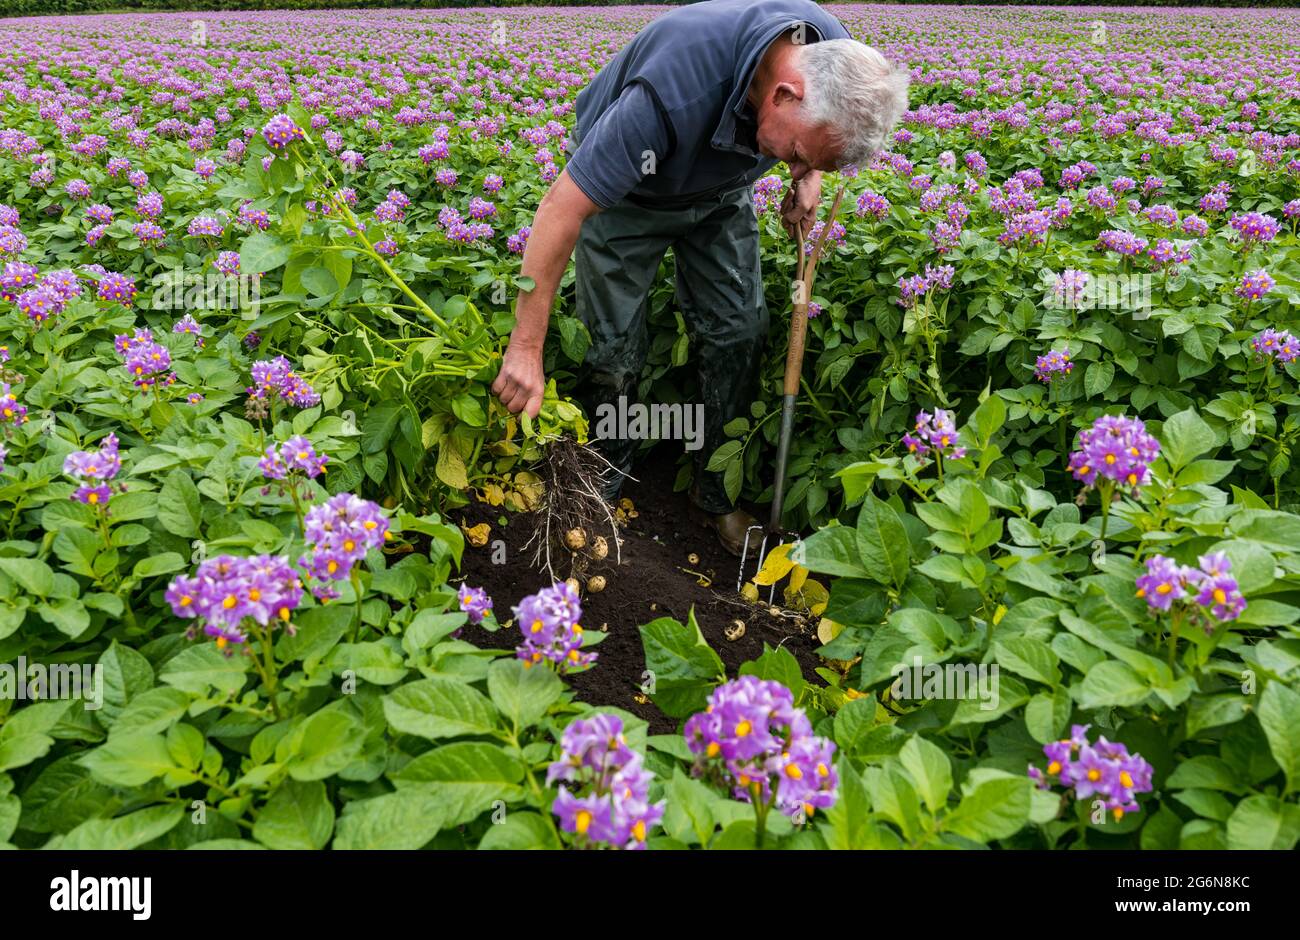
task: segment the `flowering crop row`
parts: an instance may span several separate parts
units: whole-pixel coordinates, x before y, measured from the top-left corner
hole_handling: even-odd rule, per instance
[[[581,599],[562,583],[521,600],[452,585],[464,538],[440,514],[474,494],[520,509],[535,497],[532,463],[553,435],[584,432],[584,417],[565,398],[589,341],[564,290],[546,360],[552,383],[537,423],[508,417],[488,391],[506,337],[533,210],[562,167],[576,92],[653,10],[222,15],[195,44],[188,14],[5,22],[0,36],[0,666],[0,843],[29,847],[730,847],[1066,846],[1283,847],[1295,844],[1300,716],[1300,527],[1290,455],[1297,433],[1297,138],[1292,21],[1263,12],[1116,14],[1103,44],[1073,15],[833,7],[852,29],[913,69],[913,107],[885,154],[846,176],[853,207],[829,232],[791,471],[788,523],[819,532],[776,553],[764,581],[790,574],[788,598],[818,614],[827,665],[811,683],[789,651],[771,648],[730,677],[691,619],[640,624],[653,702],[680,727],[661,736],[618,706],[579,703],[564,677],[601,666],[601,631],[583,628]],[[762,498],[782,350],[773,342],[761,397],[716,461],[734,491]],[[693,395],[666,277],[649,298],[657,335],[645,384],[662,401]],[[771,306],[784,308],[794,251],[774,220],[782,182],[755,186]],[[901,684],[911,663],[994,676],[985,700]],[[75,666],[102,674],[96,708],[62,695],[53,680]],[[518,632],[514,655],[476,648],[460,635],[465,624]]]

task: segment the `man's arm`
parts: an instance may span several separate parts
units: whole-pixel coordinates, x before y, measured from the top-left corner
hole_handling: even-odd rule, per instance
[[[500,371],[491,389],[512,414],[524,411],[535,418],[541,407],[545,384],[542,362],[542,350],[548,327],[550,310],[561,279],[576,243],[582,222],[601,208],[574,185],[566,170],[560,174],[539,205],[527,243],[521,267],[521,275],[535,281],[533,290],[520,292],[516,305],[516,320]]]
[[[552,303],[585,218],[621,200],[671,151],[671,136],[667,121],[643,84],[630,86],[599,119],[539,205],[522,261],[521,275],[534,279],[534,289],[519,294],[516,306],[516,323],[493,391],[512,414],[523,411],[535,418],[540,409],[545,387],[542,354]]]

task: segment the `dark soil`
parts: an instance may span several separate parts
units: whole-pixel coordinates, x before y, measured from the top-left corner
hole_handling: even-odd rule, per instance
[[[692,608],[703,635],[734,677],[740,664],[759,657],[765,644],[783,647],[795,656],[808,680],[820,682],[813,670],[823,662],[816,654],[815,623],[787,610],[773,616],[767,604],[750,604],[736,593],[738,559],[726,552],[713,532],[689,516],[687,494],[672,492],[678,451],[670,445],[660,445],[636,466],[621,495],[632,500],[637,514],[621,529],[621,565],[616,565],[612,539],[607,559],[589,564],[585,574],[604,574],[608,584],[602,592],[582,594],[584,628],[608,632],[608,637],[593,649],[600,654],[593,668],[568,678],[579,701],[620,707],[650,722],[650,733],[675,733],[678,723],[664,715],[640,691],[646,666],[638,626],[665,615],[685,622]],[[479,502],[450,513],[452,521],[470,526],[487,521],[492,528],[486,547],[466,546],[461,574],[468,585],[485,587],[501,622],[511,618],[511,605],[549,583],[549,577],[532,567],[533,548],[523,549],[532,531],[527,517]],[[514,625],[494,633],[467,626],[461,638],[484,648],[514,648],[521,638]],[[503,539],[508,547],[506,564],[492,564],[492,540]],[[746,623],[744,635],[732,642],[723,633],[739,619]],[[568,576],[567,552],[563,570],[552,554],[558,576]],[[688,563],[692,552],[700,557],[697,565]],[[745,575],[753,576],[752,556]],[[701,585],[700,575],[711,582]]]

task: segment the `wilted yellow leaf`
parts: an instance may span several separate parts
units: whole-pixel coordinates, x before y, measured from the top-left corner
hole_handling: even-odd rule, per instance
[[[817,630],[817,635],[820,642],[824,644],[830,643],[844,628],[842,625],[823,617],[820,621]]]
[[[788,587],[788,591],[796,593],[800,591],[809,574],[809,570],[801,565],[795,564],[790,574],[790,578]]]
[[[765,586],[773,585],[784,577],[795,567],[795,563],[788,557],[792,546],[787,544],[776,547],[768,553],[759,572],[753,580],[755,584]]]
[[[471,546],[476,547],[482,547],[486,545],[491,531],[490,527],[488,523],[479,523],[478,525],[468,527],[462,524],[461,528]]]
[[[500,506],[505,500],[505,493],[502,487],[498,484],[489,482],[484,485],[479,500],[493,506]]]
[[[829,592],[819,581],[806,578],[806,569],[805,578],[801,579],[802,583],[801,589],[797,591],[789,587],[785,588],[784,595],[787,606],[796,609],[806,610],[814,616],[820,616],[825,609],[829,599]]]
[[[514,488],[523,502],[526,509],[530,511],[538,507],[544,494],[544,485],[540,477],[528,471],[522,471],[514,475]]]

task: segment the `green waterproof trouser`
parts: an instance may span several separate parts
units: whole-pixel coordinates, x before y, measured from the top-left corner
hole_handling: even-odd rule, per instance
[[[606,459],[626,474],[639,440],[622,433],[604,437],[595,432],[601,410],[636,405],[636,388],[648,354],[647,317],[649,292],[667,250],[672,248],[676,269],[676,295],[692,341],[703,406],[703,445],[695,453],[696,503],[707,512],[722,513],[732,510],[719,473],[705,470],[709,457],[727,438],[722,429],[731,420],[748,412],[768,325],[759,261],[759,234],[750,187],[704,198],[681,208],[650,207],[624,200],[584,221],[576,247],[576,312],[592,337],[577,395],[591,422],[594,442]],[[621,475],[605,495],[615,497]]]

